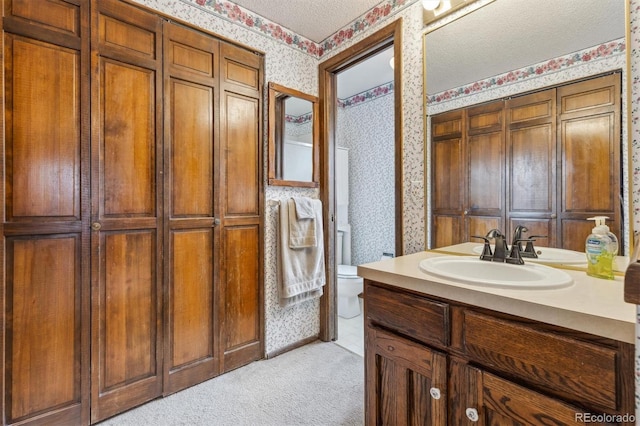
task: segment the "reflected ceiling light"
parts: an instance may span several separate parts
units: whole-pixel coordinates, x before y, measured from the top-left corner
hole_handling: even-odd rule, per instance
[[[394,57],[391,57],[389,61],[389,65],[393,70],[394,68]]]
[[[422,0],[422,4],[424,9],[430,11],[432,11],[436,9],[440,4],[440,0]]]

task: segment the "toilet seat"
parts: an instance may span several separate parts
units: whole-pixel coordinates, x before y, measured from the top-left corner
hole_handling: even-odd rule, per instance
[[[358,279],[362,278],[357,275],[357,267],[352,265],[338,265],[338,267],[337,274],[338,278],[349,279]]]

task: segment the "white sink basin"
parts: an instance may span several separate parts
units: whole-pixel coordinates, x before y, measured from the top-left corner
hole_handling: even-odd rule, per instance
[[[586,264],[587,261],[585,253],[564,249],[545,247],[534,246],[539,258],[522,258],[526,262],[540,262],[554,264],[563,264],[567,265],[576,264]],[[483,245],[480,245],[473,248],[473,252],[479,255],[482,253]],[[492,251],[494,250],[493,244],[491,247]]]
[[[573,285],[573,278],[564,271],[543,265],[537,264],[514,265],[489,261],[483,261],[478,258],[455,256],[431,257],[420,262],[420,269],[427,273],[451,280],[481,286],[531,290],[536,289],[546,290],[567,287]]]

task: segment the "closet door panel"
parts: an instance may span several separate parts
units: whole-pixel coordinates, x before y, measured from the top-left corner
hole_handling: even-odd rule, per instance
[[[214,132],[213,109],[214,97],[212,88],[171,79],[171,105],[172,149],[171,153],[172,165],[172,184],[171,188],[172,202],[172,217],[178,217],[213,216],[213,136]]]
[[[87,423],[89,416],[89,239],[88,158],[89,136],[89,103],[88,52],[82,49],[88,47],[88,3],[82,0],[71,3],[56,1],[46,3],[5,0],[3,4],[2,89],[2,146],[0,156],[3,183],[0,187],[0,215],[3,219],[0,237],[0,287],[3,329],[0,335],[0,352],[4,359],[1,380],[2,419],[4,423],[76,424]]]
[[[80,69],[80,57],[79,52],[62,47],[7,34],[5,41],[6,47],[6,64],[10,70],[20,70],[8,75],[7,107],[12,109],[7,115],[7,152],[9,160],[7,166],[7,216],[8,221],[55,217],[59,220],[80,220],[80,111],[79,107]]]
[[[475,211],[480,211],[486,214],[501,214],[503,203],[503,195],[500,189],[503,188],[503,136],[501,132],[468,136],[468,207],[471,214]]]
[[[213,233],[211,229],[199,231],[176,231],[172,234],[173,262],[171,282],[172,306],[171,316],[172,324],[170,337],[173,341],[171,358],[173,368],[178,368],[190,363],[212,357],[214,340],[213,331],[213,262],[212,256],[213,240]]]
[[[619,171],[615,169],[614,153],[617,148],[613,135],[615,127],[614,120],[614,113],[569,120],[564,120],[561,127],[564,157],[565,164],[571,165],[570,169],[565,166],[563,173],[564,204],[563,208],[564,212],[614,211],[614,203],[618,202],[617,192],[612,189],[617,180],[614,174]]]
[[[155,74],[152,70],[145,69],[126,64],[105,60],[102,64],[102,75],[103,147],[102,178],[103,198],[103,217],[120,217],[131,215],[151,217],[155,216],[155,110],[154,94]]]
[[[258,132],[259,108],[259,100],[234,94],[225,94],[225,103],[227,142],[224,148],[226,169],[227,196],[226,205],[226,215],[259,215],[258,196],[259,172],[258,161],[259,136]]]
[[[104,325],[104,331],[100,337],[101,357],[104,361],[101,391],[106,392],[135,381],[154,376],[156,372],[155,360],[157,347],[153,344],[156,338],[155,288],[155,236],[153,231],[140,231],[136,232],[113,232],[103,233],[102,240],[104,248],[104,290],[100,297],[103,308],[101,321]]]
[[[220,147],[221,244],[224,261],[220,270],[220,337],[223,356],[221,363],[223,373],[261,358],[264,351],[262,318],[263,314],[262,255],[261,243],[262,237],[262,143],[261,139],[262,61],[261,56],[226,43],[220,43],[221,108]]]
[[[166,259],[165,310],[166,331],[163,393],[168,394],[198,383],[219,374],[218,324],[217,317],[218,290],[216,285],[219,266],[219,234],[216,217],[219,193],[216,187],[218,163],[217,74],[218,42],[211,37],[172,23],[164,23],[165,121],[164,137],[165,153],[165,224],[169,237],[165,244]]]
[[[162,209],[162,69],[158,54],[161,44],[161,21],[158,17],[119,1],[102,0],[93,2],[92,63],[92,243],[92,341],[91,420],[96,422],[159,396],[162,391],[163,330],[162,303],[163,256]]]
[[[544,124],[510,131],[511,143],[511,149],[509,161],[509,178],[510,213],[519,211],[545,213],[550,214],[554,208],[555,168],[555,144],[553,138],[553,131],[550,124]]]
[[[259,249],[259,231],[257,226],[234,227],[225,233],[226,244],[224,253],[226,266],[227,280],[224,303],[227,310],[227,319],[225,323],[225,350],[230,351],[245,345],[256,343],[260,339],[259,320],[259,292],[257,286],[245,284],[257,282],[260,271],[259,269],[260,263],[257,257],[244,256],[243,253],[257,253]]]
[[[81,400],[81,382],[80,369],[82,356],[81,339],[81,278],[79,262],[80,240],[79,235],[61,235],[35,238],[10,238],[7,243],[8,273],[6,333],[8,337],[5,366],[8,371],[6,419],[11,423],[54,409],[71,409],[78,417]]]
[[[622,198],[623,188],[621,184],[620,148],[621,134],[621,73],[615,73],[558,88],[558,107],[559,111],[558,134],[559,158],[561,165],[558,178],[558,191],[561,195],[558,211],[559,221],[559,232],[563,237],[563,247],[580,251],[584,250],[584,239],[590,233],[592,225],[584,219],[594,216],[609,216],[607,223],[613,233],[622,239],[623,224],[620,201]],[[620,254],[623,254],[624,243],[620,245]]]

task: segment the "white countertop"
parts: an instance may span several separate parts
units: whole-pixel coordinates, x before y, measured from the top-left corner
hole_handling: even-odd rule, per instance
[[[474,247],[474,242],[443,248],[436,251],[427,251],[366,264],[358,265],[358,275],[364,278],[419,292],[425,294],[555,325],[625,342],[635,344],[636,305],[624,302],[624,277],[617,274],[614,280],[609,280],[594,278],[581,271],[565,269],[574,279],[574,285],[565,288],[544,290],[507,289],[454,282],[422,271],[419,266],[420,261],[429,257],[441,256],[448,252],[464,253]]]

